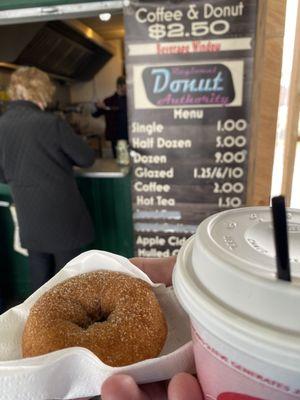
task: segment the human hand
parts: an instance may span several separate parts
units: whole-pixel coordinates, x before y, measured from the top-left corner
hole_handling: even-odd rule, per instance
[[[203,396],[201,390],[198,380],[193,376],[184,372],[177,374],[170,380],[169,384],[166,382],[151,383],[138,386],[132,377],[128,375],[115,375],[109,378],[103,383],[101,396],[102,400],[187,400],[185,399],[194,400],[203,400]]]

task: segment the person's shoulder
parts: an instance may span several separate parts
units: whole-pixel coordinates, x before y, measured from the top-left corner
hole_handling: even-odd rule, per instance
[[[42,113],[44,116],[44,118],[46,118],[50,121],[58,121],[62,119],[60,116],[50,111],[42,111]]]
[[[0,126],[6,126],[6,124],[10,124],[12,120],[13,121],[15,122],[17,119],[17,117],[13,109],[9,108],[7,108],[0,116]]]
[[[47,122],[52,125],[57,127],[58,125],[63,124],[65,123],[64,119],[60,116],[52,112],[48,111],[41,111],[40,116],[46,124]]]
[[[0,121],[5,121],[8,117],[9,119],[9,111],[7,110],[3,112],[0,116]]]
[[[7,112],[4,112],[4,113],[0,115],[0,133],[1,135],[3,131],[2,128],[4,127],[8,120],[7,117]]]
[[[44,133],[49,132],[49,134],[53,135],[55,133],[59,134],[58,133],[62,130],[66,129],[66,124],[68,127],[68,123],[60,116],[52,112],[48,111],[42,111],[41,109],[40,113],[35,114],[35,123],[39,125],[39,126],[42,124],[44,128]]]

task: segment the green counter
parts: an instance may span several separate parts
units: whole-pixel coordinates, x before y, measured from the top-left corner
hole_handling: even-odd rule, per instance
[[[77,170],[77,180],[79,189],[87,205],[94,223],[95,231],[95,241],[83,250],[94,249],[104,250],[122,255],[128,258],[133,256],[133,230],[131,200],[131,181],[129,171],[118,167],[113,160],[98,160],[92,169]],[[0,184],[0,295],[7,299],[14,299],[23,300],[29,295],[28,258],[14,251],[13,244],[14,228],[10,210],[5,203],[12,204],[12,198],[8,185]]]
[[[132,207],[131,209],[131,181],[129,173],[126,177],[91,177],[85,176],[77,177],[78,187],[88,207],[93,220],[96,231],[95,236],[95,240],[89,247],[89,249],[99,249],[119,254],[128,258],[133,256],[134,249],[133,238]]]

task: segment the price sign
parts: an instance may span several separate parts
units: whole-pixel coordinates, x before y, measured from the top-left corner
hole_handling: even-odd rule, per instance
[[[257,0],[220,0],[186,2],[172,1],[131,1],[125,9],[126,41],[125,50],[129,105],[130,138],[133,165],[132,178],[132,192],[137,256],[165,256],[176,254],[183,243],[194,232],[199,223],[209,215],[218,211],[244,206],[246,198],[249,152],[251,103],[257,8]]]

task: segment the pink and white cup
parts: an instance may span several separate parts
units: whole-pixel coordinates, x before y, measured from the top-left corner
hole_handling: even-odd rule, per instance
[[[173,282],[176,295],[191,320],[192,332],[197,373],[206,400],[291,400],[300,399],[300,210],[287,209],[290,258],[292,282],[279,281],[276,276],[276,260],[271,211],[269,207],[253,207],[231,210],[219,213],[208,218],[200,224],[195,235],[185,242],[179,253],[173,276]]]

